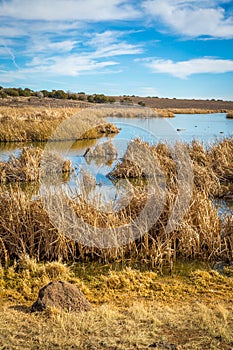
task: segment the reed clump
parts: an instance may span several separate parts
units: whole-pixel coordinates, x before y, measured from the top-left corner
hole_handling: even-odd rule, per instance
[[[37,147],[24,147],[20,153],[19,157],[13,156],[6,162],[0,162],[0,183],[6,184],[7,183],[19,182],[26,183],[31,182],[35,182],[39,180],[40,172],[41,159],[43,154],[43,150]],[[49,152],[51,153],[46,154],[46,158],[43,162],[47,161],[53,171],[58,174],[60,172],[64,175],[71,172],[71,164],[70,160],[65,160],[61,158],[58,154]]]
[[[39,141],[41,142],[48,141],[58,127],[60,127],[63,122],[70,119],[75,120],[75,117],[81,117],[81,113],[85,114],[86,122],[83,134],[80,134],[79,130],[73,128],[71,136],[66,133],[65,138],[62,138],[62,134],[56,136],[56,140],[71,139],[73,140],[97,138],[103,136],[103,134],[113,134],[120,131],[112,124],[108,123],[103,119],[101,121],[101,113],[92,111],[93,112],[84,112],[79,108],[57,108],[45,109],[41,107],[18,108],[0,107],[0,142],[6,142]],[[92,120],[89,119],[91,115]]]
[[[211,163],[211,167],[216,175],[220,180],[222,182],[232,182],[233,180],[233,142],[232,138],[229,138],[215,144],[211,147],[209,149],[207,152],[207,156],[209,157]]]
[[[171,108],[170,110],[175,114],[204,114],[221,113],[227,113],[227,110],[225,109],[212,109],[194,108]]]
[[[130,259],[147,262],[151,266],[157,266],[161,267],[167,264],[172,268],[173,262],[178,259],[197,259],[209,261],[223,260],[232,262],[233,254],[233,239],[232,220],[228,217],[222,220],[213,204],[211,197],[219,195],[222,180],[232,181],[230,170],[232,153],[227,156],[232,149],[232,140],[224,140],[218,143],[208,150],[204,150],[202,146],[196,142],[188,146],[183,145],[190,156],[190,166],[194,176],[190,178],[191,189],[179,177],[177,166],[178,162],[171,147],[162,143],[152,146],[139,140],[135,140],[130,143],[125,157],[109,176],[129,181],[128,177],[135,177],[143,179],[142,184],[134,188],[133,192],[127,191],[125,205],[116,211],[113,202],[112,209],[103,211],[99,205],[100,199],[95,197],[96,203],[89,202],[84,192],[70,198],[66,193],[50,193],[49,197],[53,204],[53,213],[48,214],[44,208],[42,199],[39,194],[36,199],[29,196],[20,188],[0,187],[0,240],[1,257],[3,261],[18,257],[23,253],[40,260],[49,260],[60,259],[66,261],[77,259],[84,261],[94,260],[108,262],[117,259]],[[117,229],[126,227],[136,221],[146,207],[149,213],[154,213],[156,205],[162,202],[163,205],[157,219],[150,224],[150,220],[146,216],[140,229],[140,234],[134,239],[126,241],[120,237],[119,245],[109,244],[118,240]],[[84,232],[73,220],[67,222],[65,215],[61,222],[60,213],[67,213],[67,206],[71,208],[75,218],[80,219],[86,224]],[[136,165],[130,157],[131,152],[130,147],[136,148],[136,156],[143,160]],[[100,233],[107,229],[109,233],[104,237],[106,245],[102,246],[102,237]],[[179,167],[187,167],[186,159],[179,158]],[[156,186],[152,188],[148,187],[151,181],[155,181]],[[71,234],[66,235],[66,230],[69,225]],[[177,152],[180,152],[181,145],[177,145]],[[174,218],[174,213],[178,214],[179,219]],[[158,164],[162,170],[158,172]],[[216,168],[216,161],[220,162]]]
[[[226,116],[226,118],[231,119],[233,119],[233,112],[228,112]]]
[[[58,260],[60,256],[64,260],[69,260],[73,254],[73,256],[77,256],[75,244],[55,228],[46,212],[40,199],[32,199],[31,196],[24,192],[19,186],[9,186],[5,188],[1,186],[0,191],[0,208],[1,212],[0,217],[1,255],[2,260],[9,260],[15,258],[19,258],[23,253],[38,260]]]
[[[165,117],[174,117],[174,113],[169,109],[152,108],[144,107],[139,107],[134,105],[130,106],[114,105],[114,107],[110,105],[100,105],[99,107],[95,106],[95,114],[99,117],[107,117],[128,118],[144,118]]]
[[[2,142],[33,141],[47,141],[52,133],[61,122],[67,118],[80,111],[80,109],[60,109],[56,108],[50,109],[28,107],[22,108],[4,107],[0,107],[0,137]]]
[[[170,110],[166,109],[162,109],[154,108],[153,109],[157,115],[157,116],[165,118],[171,118],[175,117],[175,115],[173,111],[169,109]]]

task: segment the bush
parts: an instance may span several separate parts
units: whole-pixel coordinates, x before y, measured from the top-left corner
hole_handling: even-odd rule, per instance
[[[94,102],[97,103],[107,103],[108,101],[108,97],[103,94],[95,94],[94,97]]]
[[[41,99],[42,98],[44,97],[43,93],[41,91],[37,91],[39,92],[36,92],[36,96]]]
[[[87,98],[87,101],[93,103],[94,101],[94,97],[91,95],[90,94]]]
[[[78,96],[78,100],[81,101],[85,101],[86,100],[86,96],[82,94]]]
[[[0,98],[7,98],[7,94],[2,90],[0,90]]]
[[[68,98],[68,94],[66,93],[62,90],[53,90],[53,96],[52,96],[53,98],[62,99],[66,99]]]
[[[44,97],[49,97],[50,92],[46,90],[41,90],[41,94],[42,92]]]
[[[15,88],[5,88],[4,91],[8,96],[16,97],[19,96],[19,93],[17,89]]]
[[[27,97],[31,96],[31,90],[27,88],[23,89],[21,88],[16,89],[18,92],[19,96]]]
[[[113,97],[109,97],[108,100],[109,103],[115,103],[115,98]]]
[[[143,101],[139,101],[138,104],[139,105],[145,107],[146,106],[144,102]]]

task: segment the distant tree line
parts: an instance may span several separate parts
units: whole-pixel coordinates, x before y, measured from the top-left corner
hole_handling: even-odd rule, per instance
[[[0,87],[0,98],[7,98],[8,96],[15,97],[21,96],[28,97],[32,96],[32,93],[34,93],[31,89],[27,88],[24,89],[20,88],[6,88]]]
[[[0,98],[7,98],[8,96],[13,97],[28,97],[35,96],[39,98],[44,98],[65,99],[73,100],[86,101],[93,103],[113,103],[115,102],[115,98],[106,96],[104,94],[100,94],[86,95],[85,92],[80,92],[76,93],[70,92],[66,92],[62,90],[57,90],[47,91],[49,90],[34,91],[28,88],[23,89],[21,88],[5,88],[0,86]]]
[[[62,90],[55,90],[49,91],[44,89],[39,91],[34,91],[29,88],[5,88],[0,85],[0,98],[7,98],[8,96],[13,97],[29,97],[34,96],[40,98],[66,99],[71,100],[86,101],[92,103],[102,103],[100,104],[108,103],[112,103],[116,102],[114,97],[110,96],[107,96],[103,94],[94,94],[90,95],[83,92],[73,93],[75,92],[66,92]],[[128,96],[124,95],[120,102],[120,103],[125,104],[133,104],[133,99]],[[139,100],[138,105],[145,107],[145,102]],[[135,97],[133,94],[131,97]]]

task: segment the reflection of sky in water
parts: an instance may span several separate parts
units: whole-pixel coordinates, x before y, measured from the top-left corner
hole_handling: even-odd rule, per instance
[[[217,209],[218,209],[219,215],[225,214],[231,216],[232,216],[233,212],[233,200],[229,200],[218,199],[214,200],[214,204]]]
[[[103,195],[105,203],[113,201],[124,193],[125,189],[123,184],[117,186],[106,176],[123,156],[127,148],[129,141],[138,138],[151,144],[161,141],[165,141],[172,143],[179,141],[191,142],[193,139],[197,139],[205,145],[212,143],[218,139],[233,136],[233,120],[226,118],[226,114],[199,114],[195,115],[178,115],[174,118],[107,118],[108,121],[114,124],[121,129],[120,133],[110,138],[103,138],[96,140],[85,140],[73,142],[54,142],[54,148],[58,153],[71,160],[75,171],[68,184],[72,188],[77,188],[77,181],[81,181],[80,169],[92,175],[96,180],[97,186],[92,190],[88,196],[89,200],[93,202],[101,195]],[[104,164],[98,157],[91,159],[87,162],[83,155],[87,148],[92,148],[109,140],[111,139],[114,146],[118,152],[118,161],[116,158],[112,163]],[[0,161],[5,161],[13,154],[18,155],[21,148],[29,144],[21,143],[8,143],[6,144],[0,144]],[[46,143],[37,143],[33,146],[45,147]],[[180,129],[183,131],[176,131]]]
[[[205,144],[213,142],[217,139],[222,139],[225,137],[233,137],[233,119],[226,119],[226,114],[222,113],[218,113],[216,114],[193,114],[195,115],[186,114],[178,115],[174,118],[108,118],[108,121],[120,127],[120,123],[124,123],[123,129],[120,134],[116,136],[116,139],[120,137],[127,138],[133,138],[132,135],[139,136],[142,140],[150,142],[154,139],[153,134],[157,140],[161,141],[165,140],[169,142],[180,141],[190,142],[194,139],[197,139]],[[135,130],[133,132],[130,126],[135,126]],[[147,132],[139,129],[140,128],[147,130]],[[181,131],[177,131],[177,129],[182,129]]]

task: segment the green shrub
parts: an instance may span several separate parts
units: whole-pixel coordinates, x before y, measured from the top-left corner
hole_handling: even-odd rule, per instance
[[[19,95],[19,93],[17,89],[15,88],[5,88],[4,91],[7,95],[14,97],[20,96]]]
[[[0,98],[7,98],[7,94],[2,90],[0,90]]]

